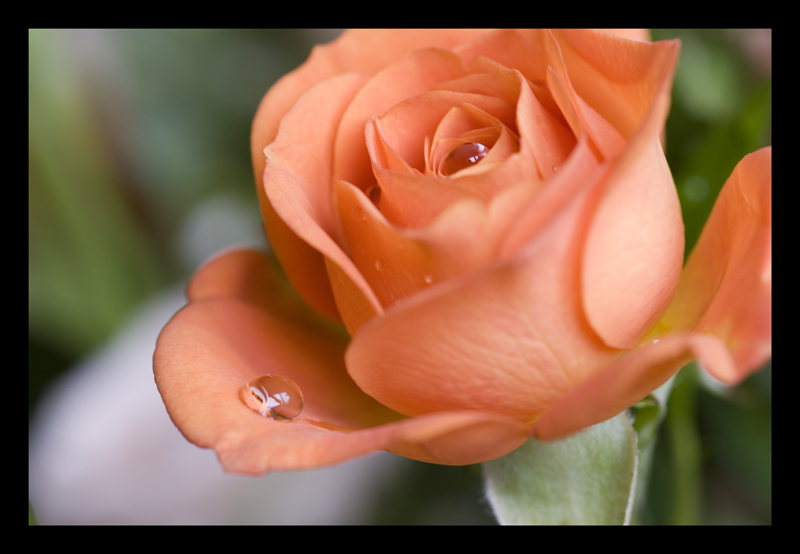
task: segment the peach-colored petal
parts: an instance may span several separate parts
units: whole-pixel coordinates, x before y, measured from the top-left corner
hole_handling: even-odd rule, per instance
[[[423,418],[411,419],[360,430],[343,431],[298,423],[295,427],[273,425],[269,430],[253,428],[241,429],[231,433],[215,446],[225,470],[242,473],[258,474],[270,471],[311,469],[337,463],[378,450],[386,450],[405,457],[429,463],[449,465],[465,465],[479,463],[502,456],[516,449],[529,438],[528,426],[496,415],[464,411],[432,414]]]
[[[278,298],[280,291],[259,292],[250,283],[268,286],[279,281],[264,255],[250,251],[235,251],[215,259],[203,267],[192,287],[195,300],[178,313],[161,333],[154,358],[155,377],[160,393],[175,424],[189,440],[202,447],[216,448],[225,469],[245,473],[311,468],[334,463],[378,449],[385,449],[428,462],[452,464],[475,463],[503,455],[527,440],[527,427],[501,416],[471,412],[436,414],[428,418],[397,421],[400,416],[363,394],[347,375],[342,361],[347,337],[326,325],[270,313],[266,300]],[[248,380],[266,373],[281,375],[292,379],[303,390],[305,405],[300,417],[287,423],[268,419],[253,412],[239,399],[239,391]],[[307,307],[294,305],[302,313],[307,313]]]
[[[630,40],[634,40],[644,42],[651,42],[651,37],[649,29],[603,29],[606,31]]]
[[[290,287],[284,281],[274,266],[275,262],[264,253],[248,249],[234,249],[217,254],[198,269],[191,281],[187,290],[187,296],[190,302],[220,298],[238,299],[250,304],[274,311],[287,318],[311,314],[310,310],[303,311],[300,305],[295,301]]]
[[[272,246],[283,265],[289,279],[301,295],[316,309],[322,303],[317,301],[322,292],[330,291],[326,272],[319,270],[323,267],[322,255],[334,262],[356,283],[376,309],[380,309],[368,286],[334,238],[340,234],[332,211],[330,175],[333,142],[339,119],[351,98],[363,83],[364,78],[356,74],[348,74],[325,81],[305,94],[283,120],[277,139],[264,151],[269,161],[264,171],[264,187],[271,207],[282,222],[289,226],[292,232],[316,251],[294,250],[297,240],[281,241],[292,237],[291,233],[269,235]],[[268,233],[276,226],[275,221],[265,220]]]
[[[628,353],[607,369],[581,384],[543,413],[533,426],[534,435],[543,440],[553,440],[613,417],[644,398],[664,383],[684,365],[693,359],[699,359],[704,366],[717,375],[730,374],[733,370],[733,362],[723,342],[716,337],[691,333],[679,333],[665,336]]]
[[[430,250],[418,242],[407,239],[388,226],[386,221],[374,205],[355,186],[340,180],[336,185],[336,196],[341,216],[342,227],[351,251],[350,256],[384,307],[392,305],[399,300],[427,286],[424,277],[435,271],[435,260]]]
[[[451,108],[467,103],[475,106],[497,118],[512,130],[516,128],[515,119],[515,105],[501,99],[477,94],[436,90],[410,98],[395,106],[378,119],[387,142],[409,165],[421,171],[424,171],[424,146],[426,136],[433,137],[440,122]]]
[[[320,253],[299,237],[295,233],[276,213],[270,203],[263,185],[257,187],[257,194],[266,234],[282,253],[280,258],[285,269],[292,268],[291,272],[295,277],[293,285],[297,291],[304,291],[303,295],[307,302],[319,312],[334,321],[341,321],[330,285],[320,284],[319,277],[325,274],[325,263]]]
[[[156,383],[172,419],[187,439],[199,446],[216,449],[226,470],[246,473],[313,468],[338,462],[379,449],[386,449],[429,462],[455,464],[475,463],[503,455],[520,445],[527,437],[527,427],[511,420],[489,414],[467,413],[436,414],[428,418],[386,423],[399,417],[362,393],[347,377],[342,362],[343,339],[318,328],[313,332],[306,327],[293,326],[249,305],[234,300],[214,299],[191,304],[178,313],[161,333],[154,358]],[[265,418],[244,405],[238,391],[248,380],[265,373],[278,374],[292,379],[303,391],[305,404],[302,414],[288,423]],[[457,440],[465,435],[478,439],[469,441]]]
[[[767,147],[745,157],[738,165],[722,190],[700,238],[686,264],[674,299],[662,321],[667,328],[678,330],[689,329],[722,337],[731,349],[736,363],[736,374],[717,377],[728,382],[737,382],[762,365],[771,354],[771,147]]]
[[[374,179],[370,172],[370,160],[364,140],[364,129],[367,122],[374,117],[382,115],[394,106],[406,99],[431,90],[440,82],[456,78],[465,74],[465,69],[461,58],[452,52],[440,49],[411,50],[398,61],[379,72],[365,85],[353,99],[342,119],[335,145],[333,178],[334,182],[341,179],[358,185],[364,190]]]
[[[540,29],[524,30],[504,29],[483,34],[454,48],[467,63],[479,57],[487,58],[507,68],[518,70],[528,79],[534,82],[544,82],[547,68],[551,63],[548,47],[549,38],[549,31]]]
[[[382,29],[378,30],[358,29],[346,31],[336,40],[328,44],[315,46],[308,60],[302,66],[280,79],[262,99],[255,117],[251,137],[251,150],[257,186],[260,185],[264,167],[263,148],[273,141],[277,134],[279,122],[303,93],[324,80],[344,73],[356,71],[368,76],[373,75],[386,66],[402,57],[409,49],[429,47],[451,48],[475,36],[485,33],[485,30],[450,29],[433,32],[427,29],[405,30]]]
[[[446,90],[478,92],[504,99],[517,105],[516,122],[517,131],[522,138],[522,157],[534,159],[539,169],[539,176],[549,177],[553,171],[567,156],[575,144],[575,140],[553,100],[545,90],[535,86],[539,96],[532,92],[530,83],[516,70],[498,69],[489,74],[470,75],[459,80],[442,84],[440,88]],[[543,97],[550,107],[544,106],[538,96]]]
[[[524,209],[510,223],[509,229],[503,240],[499,255],[503,260],[516,254],[520,248],[556,217],[588,183],[595,182],[600,176],[599,172],[604,171],[590,150],[588,143],[588,138],[585,134],[579,141],[568,158],[551,178],[546,183],[534,201],[523,205]]]
[[[284,205],[271,198],[281,192],[271,179],[273,173],[279,168],[290,173],[298,189],[294,201],[302,201],[308,213],[325,233],[335,238],[337,233],[331,202],[331,179],[333,146],[341,117],[355,95],[363,86],[365,79],[357,74],[347,74],[327,80],[304,94],[282,120],[277,137],[264,151],[267,161],[264,176],[264,184],[268,195],[279,216]],[[294,223],[284,218],[290,226]]]
[[[262,100],[255,117],[251,134],[251,153],[259,199],[266,229],[272,240],[280,243],[280,257],[287,271],[292,274],[294,285],[317,310],[334,320],[340,318],[329,286],[316,283],[316,276],[324,276],[324,261],[308,245],[283,223],[270,205],[262,188],[264,170],[267,163],[262,150],[275,139],[281,119],[304,93],[322,81],[346,72],[357,71],[371,76],[390,63],[400,58],[411,48],[432,47],[450,48],[486,31],[483,30],[453,30],[432,32],[424,30],[349,30],[331,43],[315,47],[309,59],[299,68],[284,77],[272,87]],[[303,266],[307,271],[304,278],[300,270]]]
[[[471,63],[479,56],[487,57],[507,68],[516,69],[537,86],[547,83],[549,90],[559,109],[568,123],[575,137],[579,137],[584,132],[588,133],[593,149],[605,157],[620,151],[622,142],[616,139],[610,125],[594,110],[584,106],[579,94],[573,87],[570,74],[571,67],[565,63],[558,43],[552,32],[547,30],[503,30],[484,35],[458,48],[459,54]]]
[[[526,81],[522,81],[520,88],[520,96],[517,108],[517,119],[519,132],[522,143],[521,155],[533,158],[537,165],[540,177],[546,179],[552,176],[563,163],[576,144],[575,137],[561,121],[550,113],[539,101]]]
[[[606,32],[587,30],[560,30],[554,32],[572,85],[579,96],[613,125],[629,141],[642,123],[656,97],[662,93],[664,83],[671,83],[681,43],[677,40],[652,43],[627,40]]]
[[[604,346],[591,330],[583,317],[579,299],[579,247],[591,198],[585,190],[528,244],[523,254],[504,264],[448,281],[418,293],[364,326],[354,338],[346,356],[348,371],[363,390],[383,403],[404,414],[416,416],[437,411],[469,409],[507,415],[527,422],[557,400],[573,387],[604,367],[619,354]]]
[[[429,224],[421,228],[405,229],[391,224],[357,187],[341,181],[337,185],[337,197],[343,229],[349,245],[350,256],[385,308],[394,305],[407,297],[436,283],[485,268],[497,258],[502,241],[522,210],[530,204],[536,193],[538,183],[522,180],[499,194],[487,205],[474,199],[460,198],[448,206]],[[345,306],[340,306],[343,316],[350,310]],[[447,180],[428,184],[447,185]]]
[[[572,85],[566,66],[560,56],[557,45],[553,44],[549,47],[552,51],[551,57],[554,61],[555,67],[548,67],[547,74],[547,83],[555,101],[559,107],[576,137],[584,133],[588,134],[591,146],[600,159],[614,159],[625,150],[625,140],[619,132],[603,116],[588,105],[577,93]]]
[[[354,335],[362,325],[372,318],[383,313],[380,301],[372,291],[368,289],[368,284],[360,274],[357,278],[352,278],[352,273],[344,271],[340,266],[333,262],[329,258],[325,258],[325,269],[330,281],[336,305],[341,315],[341,319],[350,334]]]
[[[516,104],[519,97],[520,84],[524,79],[518,70],[505,68],[486,58],[480,57],[471,61],[468,66],[469,74],[461,78],[451,81],[446,81],[439,84],[435,89],[455,92],[472,93],[499,98],[511,104]],[[489,67],[484,67],[484,64],[494,64]]]
[[[476,199],[481,198],[478,194],[461,186],[456,180],[442,180],[432,176],[410,174],[380,169],[375,171],[381,192],[381,201],[380,210],[388,220],[397,225],[410,228],[422,227],[430,223],[449,206],[460,200],[470,198]]]
[[[368,122],[362,131],[365,136],[365,145],[368,149],[369,157],[368,163],[372,166],[374,173],[378,170],[388,170],[413,175],[421,175],[422,173],[419,169],[411,167],[409,163],[398,154],[386,140],[381,122],[377,117]]]
[[[637,155],[626,158],[609,176],[603,198],[593,218],[585,243],[582,290],[586,315],[595,331],[613,348],[631,348],[664,313],[678,284],[683,259],[684,241],[682,217],[676,191],[657,136],[653,135],[644,148],[632,147]]]

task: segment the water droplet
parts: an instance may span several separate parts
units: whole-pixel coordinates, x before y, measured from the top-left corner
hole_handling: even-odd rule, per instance
[[[351,213],[351,217],[356,221],[364,221],[366,217],[363,210],[360,206],[356,206],[352,209]]]
[[[262,415],[272,419],[287,420],[296,418],[302,412],[304,400],[301,390],[291,379],[277,375],[263,375],[246,383],[241,390],[241,396],[247,406]]]
[[[374,265],[375,269],[379,271],[384,271],[386,268],[386,263],[381,260],[376,260],[376,261]]]
[[[557,165],[553,165],[552,168],[553,173],[556,173],[559,169]]]
[[[445,159],[444,166],[444,175],[451,175],[459,171],[475,164],[487,154],[488,148],[484,145],[480,143],[468,142],[456,148],[449,153]]]
[[[425,275],[424,280],[425,283],[429,285],[433,283],[434,279],[433,275],[431,274],[427,274],[429,275]]]

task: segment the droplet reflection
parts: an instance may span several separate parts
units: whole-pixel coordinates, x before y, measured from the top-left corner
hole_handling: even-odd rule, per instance
[[[302,392],[295,382],[285,377],[277,375],[263,375],[246,383],[241,390],[241,396],[246,405],[261,415],[272,419],[287,420],[296,418],[302,411],[304,402]]]
[[[451,175],[459,171],[475,164],[487,154],[488,148],[484,145],[480,143],[468,142],[456,148],[449,153],[445,159],[444,166],[444,174]]]

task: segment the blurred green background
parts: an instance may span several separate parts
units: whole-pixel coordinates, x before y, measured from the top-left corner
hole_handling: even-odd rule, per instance
[[[111,338],[144,301],[171,284],[185,282],[204,258],[233,240],[264,244],[250,163],[248,130],[259,100],[274,81],[304,61],[314,44],[334,39],[337,31],[279,30],[30,30],[29,35],[29,419],[47,383]],[[706,384],[692,367],[680,373],[654,458],[652,480],[640,522],[771,524],[771,366],[736,389],[721,392]],[[667,153],[684,213],[688,254],[727,176],[744,155],[771,143],[771,30],[657,30],[653,39],[681,38],[682,48],[667,131]],[[373,523],[493,523],[482,494],[479,468],[451,468],[414,463],[390,490],[380,492]]]

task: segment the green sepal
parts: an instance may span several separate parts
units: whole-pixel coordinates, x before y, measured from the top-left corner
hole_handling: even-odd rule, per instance
[[[537,524],[552,525],[575,524],[627,524],[630,520],[637,474],[637,434],[626,411],[617,416],[564,439],[548,442],[531,439],[509,455],[483,464],[488,497],[500,524]]]

